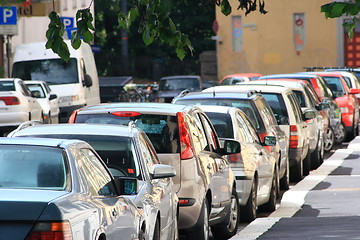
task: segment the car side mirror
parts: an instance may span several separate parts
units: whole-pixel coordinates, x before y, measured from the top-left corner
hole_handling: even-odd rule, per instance
[[[229,155],[239,153],[241,152],[241,144],[237,141],[233,139],[220,139],[220,141],[224,141],[223,148],[220,149],[220,154],[223,155]]]
[[[49,100],[52,100],[57,98],[57,95],[56,94],[52,94],[49,96]]]
[[[264,141],[263,145],[266,146],[275,146],[276,144],[276,137],[274,136],[266,136],[264,137]]]
[[[349,91],[350,94],[360,94],[360,89],[351,88]]]
[[[320,111],[323,110],[329,109],[330,108],[330,104],[329,103],[321,102],[320,104],[316,106],[316,109]]]
[[[31,96],[35,98],[39,98],[41,95],[40,91],[36,90],[32,90],[34,91],[31,91]]]
[[[114,180],[116,188],[117,191],[119,195],[136,195],[138,191],[137,189],[138,187],[138,180],[137,178],[127,177],[116,177]]]
[[[315,119],[316,117],[316,112],[312,110],[306,110],[303,114],[305,122],[306,120]]]
[[[174,168],[173,167],[169,165],[159,164],[154,164],[152,173],[151,174],[152,179],[156,179],[167,178],[176,176],[176,172]]]
[[[89,74],[85,74],[84,77],[84,84],[86,87],[90,87],[94,84],[93,83],[91,76]]]

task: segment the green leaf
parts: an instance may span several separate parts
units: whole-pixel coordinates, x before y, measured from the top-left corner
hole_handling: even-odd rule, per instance
[[[138,8],[134,7],[135,8],[131,8],[128,12],[128,18],[130,22],[134,22],[134,21],[139,15],[139,13]]]
[[[332,18],[336,18],[342,16],[344,12],[343,11],[343,10],[345,6],[345,4],[344,3],[334,2],[331,5],[331,11],[329,13],[329,17]]]
[[[145,30],[142,35],[143,42],[147,45],[150,45],[154,40],[155,36],[149,29],[145,29]]]
[[[232,10],[230,5],[228,1],[229,0],[223,0],[221,3],[221,12],[226,16],[228,16],[231,12]]]
[[[71,43],[73,48],[76,49],[78,49],[79,48],[81,44],[81,40],[79,35],[77,31],[75,31],[72,35]]]
[[[89,43],[93,40],[93,34],[89,31],[88,30],[83,33],[83,38],[84,42]]]
[[[177,57],[182,61],[185,57],[185,51],[183,47],[177,47],[176,50]]]

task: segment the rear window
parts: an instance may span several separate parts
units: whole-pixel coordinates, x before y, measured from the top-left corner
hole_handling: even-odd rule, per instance
[[[198,79],[196,78],[175,78],[171,79],[164,79],[160,80],[159,87],[159,91],[164,91],[183,90],[187,89],[192,90],[199,90],[200,88],[200,83]]]
[[[16,145],[0,145],[0,188],[21,189],[36,189],[59,190],[64,190],[70,187],[67,183],[68,178],[66,163],[62,150],[60,149],[48,147]]]
[[[334,94],[335,93],[339,92],[341,93],[345,93],[345,91],[342,84],[341,79],[338,77],[323,77],[323,78],[326,82],[328,86]]]
[[[206,112],[206,114],[209,118],[217,133],[218,137],[223,138],[234,138],[233,127],[231,117],[229,114],[219,113],[210,112]]]
[[[282,122],[284,125],[284,121],[280,119],[288,119],[288,115],[285,103],[281,94],[271,93],[263,93],[262,91],[262,94],[270,106],[278,122]]]
[[[13,81],[0,81],[0,91],[15,91],[15,86]]]
[[[177,124],[177,116],[150,114],[141,114],[136,116],[130,117],[120,117],[110,113],[106,113],[104,114],[81,114],[77,115],[75,122],[78,123],[105,124],[124,125],[128,125],[130,121],[134,121],[137,127],[143,130],[147,135],[151,141],[157,153],[180,153],[179,138]]]
[[[257,130],[261,128],[257,115],[252,106],[251,102],[246,100],[240,99],[229,99],[213,98],[207,99],[209,98],[205,98],[203,99],[182,99],[176,100],[176,104],[193,105],[210,105],[225,106],[236,107],[243,111],[246,114]]]

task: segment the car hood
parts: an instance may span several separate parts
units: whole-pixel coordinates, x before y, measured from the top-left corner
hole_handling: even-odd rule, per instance
[[[0,221],[34,221],[38,219],[40,215],[48,204],[52,201],[68,193],[67,191],[60,191],[38,190],[11,189],[0,189]]]

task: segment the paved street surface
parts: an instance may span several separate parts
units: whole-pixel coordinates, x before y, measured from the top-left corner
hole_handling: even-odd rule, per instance
[[[291,187],[291,189],[283,194],[281,201],[276,211],[266,217],[260,217],[248,225],[242,225],[237,234],[231,240],[272,239],[289,239],[294,240],[301,239],[360,239],[360,138],[359,136],[344,147],[346,148],[336,150],[319,168],[313,171],[299,183]]]

